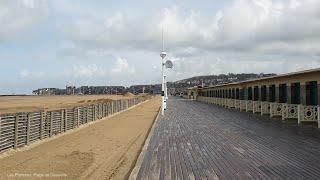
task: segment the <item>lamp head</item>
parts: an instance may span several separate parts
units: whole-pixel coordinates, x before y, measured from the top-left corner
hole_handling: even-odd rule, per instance
[[[168,54],[164,51],[163,50],[160,54],[160,56],[163,60],[166,56]]]

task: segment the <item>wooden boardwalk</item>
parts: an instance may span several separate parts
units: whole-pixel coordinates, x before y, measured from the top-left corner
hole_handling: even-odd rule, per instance
[[[156,125],[153,133],[145,156],[139,171],[137,179],[320,179],[320,132],[312,125],[305,125],[298,127],[289,121],[283,122],[278,119],[272,119],[258,115],[201,103],[194,101],[173,98],[169,100],[168,109],[164,118],[160,118]]]

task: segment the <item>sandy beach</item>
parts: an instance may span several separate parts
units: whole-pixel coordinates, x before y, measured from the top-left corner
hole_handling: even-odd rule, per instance
[[[141,149],[160,107],[160,98],[156,97],[133,108],[114,116],[99,121],[86,127],[76,131],[43,143],[27,150],[16,152],[9,156],[0,158],[0,179],[35,179],[41,177],[48,179],[125,179],[129,174]]]

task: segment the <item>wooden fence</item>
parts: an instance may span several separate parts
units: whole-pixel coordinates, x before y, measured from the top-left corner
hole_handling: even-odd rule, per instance
[[[57,134],[66,132],[67,131],[78,127],[83,124],[104,118],[138,104],[147,99],[145,98],[133,97],[135,98],[127,99],[115,100],[108,102],[79,106],[67,109],[63,109],[48,111],[41,110],[34,112],[23,112],[11,114],[6,114],[0,115],[0,153],[13,148],[16,149],[42,139],[48,138]]]

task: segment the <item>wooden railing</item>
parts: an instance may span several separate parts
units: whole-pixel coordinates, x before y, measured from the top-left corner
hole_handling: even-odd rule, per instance
[[[265,101],[260,101],[242,100],[223,98],[208,97],[198,96],[197,99],[198,101],[213,104],[230,108],[234,108],[239,110],[248,112],[259,113],[262,115],[269,115],[272,117],[278,116],[282,118],[282,120],[291,119],[297,119],[299,124],[302,122],[318,122],[318,128],[320,128],[320,106],[309,106],[298,104],[276,103],[269,102]]]
[[[129,99],[113,100],[108,102],[92,104],[70,108],[49,111],[41,110],[34,112],[23,112],[11,114],[6,114],[0,115],[0,153],[6,150],[14,148],[19,148],[39,140],[52,137],[52,136],[77,128],[82,125],[87,123],[101,119],[122,111],[140,103],[146,100],[147,98],[134,97]]]

